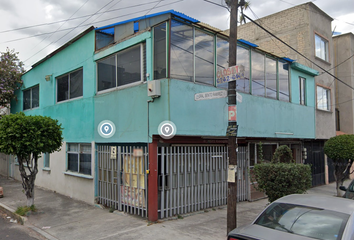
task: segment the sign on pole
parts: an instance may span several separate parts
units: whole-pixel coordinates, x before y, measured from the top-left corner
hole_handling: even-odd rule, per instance
[[[239,80],[244,78],[244,66],[242,65],[238,66],[238,65],[234,66],[233,66],[219,70],[217,72],[217,84],[227,83],[227,82]]]

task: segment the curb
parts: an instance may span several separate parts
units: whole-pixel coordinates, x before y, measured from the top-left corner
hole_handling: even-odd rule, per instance
[[[24,224],[27,220],[27,218],[25,217],[23,217],[15,213],[15,210],[1,203],[0,204],[0,209],[1,209],[14,219],[16,219],[21,225],[25,225]]]

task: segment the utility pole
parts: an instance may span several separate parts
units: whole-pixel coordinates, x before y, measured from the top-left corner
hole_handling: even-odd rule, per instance
[[[228,154],[229,158],[228,181],[227,213],[227,233],[237,227],[237,146],[237,128],[238,128],[236,119],[230,120],[229,116],[228,128],[227,132],[228,140]],[[237,19],[238,5],[242,6],[245,2],[241,0],[239,5],[238,0],[224,0],[230,9],[230,21],[229,44],[229,67],[236,65],[237,45]],[[228,84],[228,97],[229,115],[230,113],[230,109],[234,109],[236,112],[236,81],[229,81]]]

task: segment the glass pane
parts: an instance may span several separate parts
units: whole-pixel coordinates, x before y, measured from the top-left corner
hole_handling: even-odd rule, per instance
[[[170,64],[171,68],[170,71],[170,78],[190,81],[194,81],[193,76],[193,31],[192,27],[183,24],[172,19],[171,24],[171,43]]]
[[[135,46],[118,53],[117,55],[118,63],[117,70],[118,86],[120,86],[128,84],[135,82],[141,81],[141,58],[140,51],[141,45],[137,45]]]
[[[268,58],[266,58],[266,96],[270,98],[277,99],[277,85],[276,66],[276,61],[272,59]]]
[[[78,154],[76,154],[68,153],[68,170],[75,171],[73,172],[78,172]]]
[[[91,175],[91,154],[80,154],[80,170],[79,172],[83,174],[86,174]]]
[[[289,91],[289,74],[288,67],[289,69],[289,64],[284,62],[279,62],[279,100],[285,101],[289,102],[289,96],[290,98]]]
[[[306,81],[305,78],[301,78],[300,76],[299,80],[300,96],[300,103],[301,105],[305,105],[306,104],[305,99],[305,90],[306,92],[305,88],[306,84],[305,85]]]
[[[116,69],[115,56],[111,56],[111,57],[101,60],[97,62],[97,68],[98,74],[97,72],[98,80],[98,91],[116,87]]]
[[[30,102],[31,90],[29,89],[30,90],[23,91],[23,110],[30,109],[31,107]]]
[[[164,23],[154,28],[154,79],[166,78],[166,27],[166,23]]]
[[[238,46],[237,49],[237,65],[244,68],[245,74],[245,78],[236,81],[237,87],[236,85],[237,91],[248,93],[250,92],[250,86],[249,75],[250,71],[249,64],[249,50],[245,48]]]
[[[50,154],[49,153],[45,153],[44,156],[44,161],[43,166],[47,168],[51,167],[50,166],[50,161],[49,163],[50,158]]]
[[[228,67],[229,48],[229,42],[226,40],[218,37],[217,40],[217,47],[216,51],[217,57],[217,71],[224,69]],[[220,84],[217,84],[217,87],[227,89],[228,87],[228,83],[224,83]]]
[[[58,78],[57,79],[57,102],[58,102],[69,99],[68,98],[68,87],[69,89],[68,82],[68,75],[65,75],[65,76]]]
[[[74,152],[78,152],[79,148],[78,150],[78,144],[74,143],[69,143],[68,146],[68,150],[66,151]]]
[[[87,153],[91,154],[91,144],[80,144],[80,152],[83,153]]]
[[[81,69],[79,70],[74,72],[70,74],[70,99],[78,97],[83,96],[83,69]]]
[[[195,30],[195,81],[211,85],[214,85],[214,37],[199,30]]]
[[[31,89],[32,91],[32,108],[39,107],[39,86],[38,86],[36,87],[35,87]]]
[[[265,95],[265,85],[264,64],[264,60],[265,56],[264,55],[254,51],[252,51],[252,56],[251,54],[252,62],[252,95],[263,96]]]

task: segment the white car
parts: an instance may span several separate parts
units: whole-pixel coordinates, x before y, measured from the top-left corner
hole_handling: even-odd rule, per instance
[[[228,235],[228,240],[308,240],[312,239],[331,240],[354,240],[354,201],[348,199],[331,196],[307,194],[295,194],[283,197],[275,201],[271,204],[249,225],[232,230]]]

